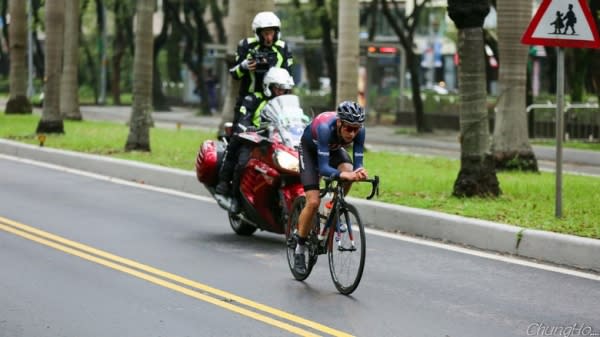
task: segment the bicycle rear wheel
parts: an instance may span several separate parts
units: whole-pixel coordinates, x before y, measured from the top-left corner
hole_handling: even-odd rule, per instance
[[[294,235],[298,230],[298,219],[300,214],[306,203],[306,200],[304,196],[300,196],[295,199],[293,203],[285,233],[286,234],[287,254],[288,266],[295,279],[301,281],[305,280],[310,274],[317,260],[317,256],[315,252],[314,245],[312,244],[314,236],[314,230],[310,231],[306,244],[305,260],[306,262],[306,273],[304,274],[297,273],[294,269],[294,264],[295,250],[297,243]]]
[[[366,242],[364,226],[357,210],[354,206],[347,204],[345,209],[341,209],[338,216],[342,228],[344,223],[347,229],[337,232],[332,228],[332,237],[328,251],[329,266],[332,279],[335,286],[340,293],[347,295],[352,293],[358,286],[362,277],[366,255]]]

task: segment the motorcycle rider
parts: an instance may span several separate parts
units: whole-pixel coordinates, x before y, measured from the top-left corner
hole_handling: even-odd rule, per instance
[[[298,231],[296,235],[297,246],[295,250],[294,269],[298,274],[306,274],[305,244],[307,237],[320,204],[319,189],[319,176],[337,177],[347,181],[357,181],[367,179],[369,175],[363,166],[363,156],[366,131],[364,126],[365,118],[364,109],[357,103],[350,101],[343,101],[337,106],[337,111],[324,112],[315,117],[311,123],[307,126],[303,134],[299,151],[300,169],[300,176],[305,191],[306,203],[299,216],[298,223]],[[345,148],[353,143],[353,162]],[[351,183],[345,187],[345,194],[349,191]]]
[[[269,100],[278,96],[290,93],[294,85],[294,81],[286,69],[271,67],[265,75],[263,86],[263,92],[257,92],[247,95],[243,101],[239,110],[240,119],[234,127],[234,134],[226,150],[221,169],[219,173],[219,182],[216,187],[216,197],[221,200],[233,194],[233,197],[229,203],[229,210],[233,212],[238,212],[237,201],[239,187],[240,175],[249,158],[252,148],[251,144],[243,143],[237,134],[241,132],[255,131],[261,125],[261,112]],[[232,185],[230,188],[230,181],[233,177]]]
[[[263,78],[268,69],[272,67],[282,68],[287,70],[291,75],[291,67],[293,63],[293,57],[285,41],[280,39],[281,35],[280,29],[281,25],[280,19],[272,12],[259,12],[254,18],[252,24],[252,29],[254,33],[254,37],[249,37],[240,41],[237,48],[235,60],[235,64],[229,71],[232,77],[236,80],[241,80],[239,91],[234,110],[235,114],[238,112],[244,98],[249,94],[260,91],[262,87]],[[234,125],[238,118],[234,115]]]

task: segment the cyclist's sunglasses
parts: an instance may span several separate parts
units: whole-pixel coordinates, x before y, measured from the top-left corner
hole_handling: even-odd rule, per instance
[[[360,130],[362,126],[360,125],[355,125],[344,123],[342,123],[342,128],[346,131],[350,133],[356,133]]]

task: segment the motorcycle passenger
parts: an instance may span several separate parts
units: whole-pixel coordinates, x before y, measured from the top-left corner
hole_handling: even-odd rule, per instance
[[[293,79],[285,69],[279,68],[270,68],[264,77],[263,92],[256,92],[245,97],[239,110],[240,119],[234,130],[234,134],[226,150],[221,169],[219,173],[219,182],[216,187],[216,194],[226,197],[233,194],[229,210],[233,212],[237,212],[237,200],[239,188],[240,175],[248,160],[253,145],[244,142],[236,135],[240,132],[254,131],[260,126],[261,120],[261,112],[269,100],[280,95],[289,94],[294,85]],[[230,188],[230,180],[233,180]]]
[[[254,18],[252,24],[252,29],[254,33],[254,37],[249,37],[240,41],[237,48],[235,60],[235,64],[229,71],[232,77],[236,80],[241,80],[239,91],[234,111],[237,114],[244,98],[249,94],[261,91],[262,87],[263,78],[268,69],[274,67],[286,69],[290,74],[293,61],[293,57],[285,41],[280,39],[281,32],[280,31],[281,23],[279,18],[272,12],[259,12]],[[234,116],[234,125],[237,120],[237,116]]]
[[[337,111],[324,112],[315,117],[311,123],[307,126],[303,134],[299,151],[300,169],[300,175],[306,198],[306,203],[299,216],[298,223],[298,231],[296,235],[297,245],[295,251],[294,270],[300,274],[306,274],[305,251],[305,243],[312,224],[312,220],[316,215],[320,204],[319,189],[319,182],[320,176],[337,177],[347,181],[357,181],[367,179],[369,175],[363,166],[363,156],[366,131],[364,126],[365,118],[365,112],[359,104],[351,101],[345,101],[338,104]],[[345,148],[353,143],[353,162]],[[345,193],[349,192],[350,184],[345,187]]]

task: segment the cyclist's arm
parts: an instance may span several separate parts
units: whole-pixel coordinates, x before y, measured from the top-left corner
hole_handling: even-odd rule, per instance
[[[329,127],[325,122],[317,126],[317,152],[319,171],[319,175],[322,176],[337,178],[339,177],[340,173],[337,169],[329,165],[330,153],[329,145],[330,133]]]
[[[366,128],[362,127],[359,132],[356,136],[353,142],[353,169],[356,170],[363,167],[364,145],[366,133]]]

